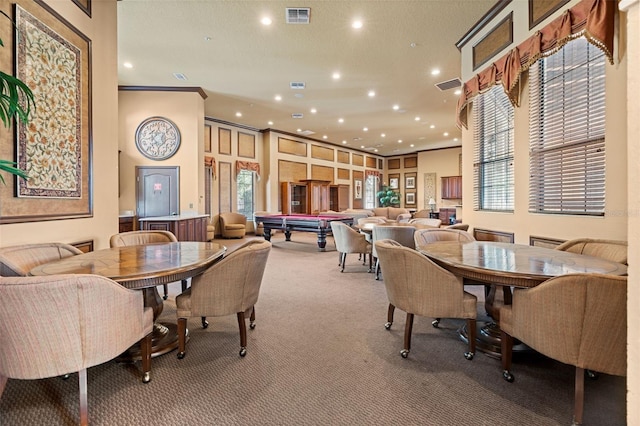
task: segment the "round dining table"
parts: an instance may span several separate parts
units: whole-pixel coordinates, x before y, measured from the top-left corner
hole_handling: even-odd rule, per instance
[[[152,356],[162,355],[176,348],[178,343],[176,323],[155,322],[163,310],[163,301],[157,290],[157,286],[190,278],[200,274],[224,256],[226,247],[216,243],[206,242],[169,242],[130,246],[114,247],[80,254],[37,266],[30,271],[30,275],[37,276],[68,274],[94,274],[110,278],[127,288],[142,290],[144,297],[144,305],[153,308],[154,326],[152,344]],[[134,345],[129,351],[119,357],[120,361],[140,359],[138,345]]]
[[[627,275],[626,265],[601,258],[548,248],[501,242],[483,241],[460,242],[456,241],[442,241],[417,246],[416,249],[443,268],[464,279],[464,284],[483,284],[492,286],[485,300],[485,309],[494,321],[485,324],[478,322],[477,339],[477,349],[495,357],[500,357],[499,311],[501,305],[511,303],[511,287],[526,288],[534,287],[551,278],[572,273],[595,273],[615,275]],[[459,331],[462,339],[466,341],[467,335],[464,326]],[[527,350],[516,345],[513,351]]]

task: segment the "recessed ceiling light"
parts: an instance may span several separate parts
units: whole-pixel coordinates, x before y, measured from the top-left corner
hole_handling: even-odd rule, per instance
[[[420,116],[419,118],[418,116],[413,119],[416,121],[420,121]]]
[[[235,113],[236,117],[242,117],[242,113],[241,112],[237,112]]]
[[[277,101],[281,101],[282,99],[281,95],[275,95],[274,99]]]
[[[444,132],[443,135],[444,136],[446,137],[450,135],[449,134],[448,132]]]
[[[413,149],[414,145],[415,144],[410,144],[410,148],[411,146]]]
[[[435,125],[431,124],[430,127],[430,129],[434,129],[435,127]]]
[[[348,141],[344,140],[343,139],[342,144],[347,144],[347,142]]]
[[[381,133],[381,137],[384,137],[382,138],[386,137],[386,134],[385,133]]]
[[[399,105],[393,105],[393,110],[397,110],[395,111],[399,110],[400,106],[399,108]]]
[[[339,123],[343,123],[344,121],[344,119],[343,118],[339,118],[338,121]]]
[[[365,132],[369,131],[368,130],[368,127],[364,127],[363,130]]]
[[[374,149],[374,153],[375,151],[377,154],[378,150],[379,149]]]
[[[266,26],[271,25],[272,21],[271,18],[267,17],[263,17],[260,22],[264,25]]]
[[[360,148],[363,149],[366,147],[363,145],[361,145]]]
[[[317,112],[316,108],[311,108],[310,112],[314,114],[317,113]]]
[[[268,124],[269,125],[271,126],[275,123],[273,121],[269,121]]]
[[[321,136],[324,138],[322,139],[326,139],[329,137],[326,135]]]
[[[433,69],[431,72],[432,77],[433,76],[436,76],[440,74],[440,70],[438,69]]]
[[[456,138],[452,139],[456,142],[458,141],[458,138]]]
[[[124,67],[129,69],[133,68],[133,64],[129,62],[127,62],[123,63],[123,65]]]
[[[297,131],[298,132],[302,132],[302,129],[298,128]]]
[[[400,139],[396,142],[401,143],[404,141]]]
[[[205,36],[204,39],[206,41],[211,41],[212,39],[213,38],[209,36]]]
[[[339,72],[335,72],[332,74],[332,78],[335,80],[337,80],[341,78],[341,76]]]
[[[361,29],[363,26],[363,22],[360,20],[354,20],[352,23],[352,28],[357,29]]]
[[[368,92],[368,96],[371,97],[375,97],[376,94],[374,90],[371,90]]]
[[[462,91],[459,89],[458,89],[454,91],[454,95],[461,95]]]

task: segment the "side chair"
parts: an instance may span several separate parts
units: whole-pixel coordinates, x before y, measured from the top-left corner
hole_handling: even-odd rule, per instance
[[[593,256],[602,258],[627,265],[628,261],[627,253],[628,249],[628,245],[627,241],[600,239],[580,238],[567,241],[559,245],[554,249]]]
[[[380,263],[377,254],[375,242],[384,239],[390,239],[395,241],[403,246],[415,249],[414,235],[416,228],[412,226],[400,225],[392,226],[394,225],[388,225],[384,226],[376,226],[372,228],[372,255],[375,260],[375,266],[374,271],[376,280],[379,280],[380,274]]]
[[[247,219],[245,215],[239,213],[231,212],[224,213],[220,213],[219,217],[221,234],[223,238],[244,238],[246,231],[246,225]]]
[[[248,312],[250,316],[250,328],[255,329],[255,306],[257,302],[267,260],[271,247],[271,243],[263,240],[250,240],[211,266],[202,274],[192,278],[191,286],[176,298],[178,345],[178,359],[184,358],[185,354],[187,331],[187,317],[201,317],[203,329],[208,327],[207,317],[226,316],[236,314],[238,322],[240,335],[240,357],[246,356],[247,339],[245,318]]]
[[[128,289],[107,278],[95,275],[76,274],[41,277],[0,277],[0,387],[0,398],[9,379],[32,380],[67,375],[78,371],[80,399],[80,425],[88,425],[87,369],[113,359],[133,345],[140,341],[142,372],[142,381],[147,384],[150,380],[153,315],[152,308],[143,307],[143,292]]]
[[[352,253],[356,253],[364,255],[364,262],[366,262],[367,255],[369,255],[369,272],[372,268],[372,258],[371,260],[372,247],[371,243],[367,240],[365,234],[360,233],[344,223],[336,221],[331,221],[330,224],[337,251],[340,253],[339,264],[342,273],[344,271],[346,260],[346,255]]]
[[[155,230],[140,230],[136,231],[132,231],[115,234],[110,237],[110,247],[117,247],[139,245],[143,245],[155,243],[174,242],[178,241],[176,236],[171,231]],[[168,285],[163,283],[163,289],[164,293],[163,298],[165,301],[168,297]],[[182,284],[182,292],[186,289],[187,282],[183,279]]]
[[[625,377],[627,369],[627,277],[598,274],[581,273],[564,275],[550,279],[531,289],[514,289],[511,305],[503,305],[500,309],[502,372],[503,378],[509,382],[515,381],[511,369],[513,340],[517,339],[543,355],[565,364],[575,366],[574,411],[574,424],[581,424],[583,418],[585,369]]]
[[[412,328],[414,315],[433,317],[461,318],[466,319],[468,332],[468,351],[464,353],[465,359],[472,360],[475,353],[476,339],[477,297],[470,293],[464,291],[462,279],[434,263],[427,257],[416,251],[403,246],[392,240],[380,240],[375,243],[381,266],[383,278],[389,302],[388,321],[385,325],[386,330],[390,330],[393,320],[393,314],[396,307],[406,312],[406,318],[404,338],[404,348],[399,352],[403,358],[407,358],[410,350]]]
[[[0,276],[8,277],[23,276],[28,276],[31,269],[42,264],[83,253],[80,249],[68,244],[54,243],[25,244],[0,248]]]

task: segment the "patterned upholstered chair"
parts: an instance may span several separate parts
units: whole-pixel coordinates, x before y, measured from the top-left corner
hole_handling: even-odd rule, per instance
[[[153,309],[143,307],[143,292],[127,289],[110,279],[94,275],[57,275],[45,277],[0,277],[0,391],[0,398],[9,378],[32,380],[79,373],[80,406],[80,424],[88,424],[87,368],[106,362],[114,358],[139,341],[142,361],[143,383],[150,381],[151,353],[151,334],[153,326]]]
[[[415,247],[414,237],[415,227],[403,225],[387,225],[385,226],[375,226],[372,230],[372,255],[375,260],[375,267],[374,271],[376,280],[379,280],[380,270],[380,263],[377,257],[375,242],[384,239],[391,239],[406,247],[414,249]]]
[[[203,329],[208,326],[207,317],[212,317],[232,315],[237,315],[240,334],[240,356],[246,356],[247,341],[245,315],[250,312],[250,329],[255,328],[255,305],[258,299],[261,284],[267,260],[272,244],[263,240],[251,240],[242,245],[218,262],[209,267],[204,273],[193,278],[190,288],[176,297],[179,347],[177,358],[182,359],[185,355],[187,328],[187,317],[201,317]]]
[[[500,324],[502,339],[502,360],[503,378],[510,382],[514,381],[511,367],[513,339],[517,339],[546,356],[563,363],[575,366],[575,381],[574,424],[581,424],[583,415],[584,383],[585,369],[608,374],[622,376],[626,375],[627,339],[627,278],[597,274],[569,274],[550,279],[535,287],[528,289],[514,289],[512,305],[505,305],[500,308]]]
[[[334,241],[336,246],[336,250],[340,253],[339,264],[342,273],[344,271],[346,260],[346,255],[352,253],[357,253],[365,256],[364,257],[363,261],[366,262],[367,255],[369,255],[369,270],[372,270],[372,261],[371,257],[372,249],[371,243],[367,239],[365,234],[360,233],[344,223],[336,221],[331,221],[330,224]]]
[[[219,217],[221,234],[223,238],[244,238],[246,231],[246,226],[247,218],[242,214],[231,212],[227,212],[225,213],[220,213]]]
[[[628,243],[624,241],[600,239],[581,238],[579,239],[570,240],[556,247],[557,250],[567,251],[582,254],[603,258],[612,261],[624,264],[626,265],[628,261],[627,256]]]
[[[31,270],[37,266],[57,260],[82,253],[82,251],[71,245],[62,243],[42,243],[40,244],[30,244],[11,246],[0,248],[0,276],[8,277],[13,276],[27,276]]]
[[[462,279],[437,265],[428,258],[415,250],[405,247],[392,240],[375,241],[377,254],[381,264],[383,278],[389,302],[388,321],[384,328],[389,329],[393,322],[393,314],[396,307],[406,312],[407,316],[405,325],[404,346],[400,353],[405,358],[409,355],[411,343],[411,335],[414,315],[433,317],[462,318],[467,320],[468,338],[468,350],[464,355],[470,361],[475,353],[476,335],[477,301],[476,296],[464,291]]]
[[[157,230],[140,230],[138,231],[132,231],[115,234],[110,237],[110,247],[115,247],[141,245],[156,243],[174,242],[178,241],[175,235],[169,231]],[[163,290],[164,292],[163,299],[168,299],[168,285],[163,283]],[[186,290],[187,283],[184,279],[182,282],[182,290]]]

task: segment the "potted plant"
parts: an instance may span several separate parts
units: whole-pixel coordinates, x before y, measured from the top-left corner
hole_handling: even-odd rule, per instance
[[[30,110],[35,106],[34,96],[30,88],[23,82],[17,78],[4,72],[0,71],[0,118],[5,128],[9,128],[14,117],[24,123],[28,122]],[[6,171],[17,176],[27,179],[27,173],[15,167],[16,163],[8,160],[0,159],[0,170]],[[6,18],[13,22],[9,16],[4,12],[0,11]],[[6,185],[4,178],[0,174],[0,181]],[[5,46],[0,38],[0,48]]]
[[[400,204],[400,198],[401,194],[393,190],[388,186],[383,186],[381,190],[377,192],[376,196],[378,199],[380,207],[399,206]]]

